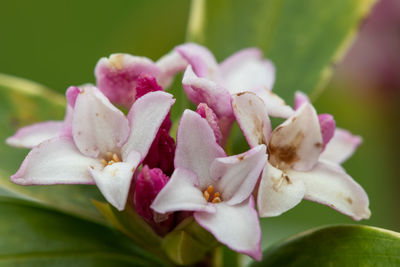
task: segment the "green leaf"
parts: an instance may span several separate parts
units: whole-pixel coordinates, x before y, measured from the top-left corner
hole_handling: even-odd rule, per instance
[[[163,254],[161,247],[161,238],[153,230],[143,219],[143,218],[136,213],[135,209],[128,204],[125,209],[125,210],[121,212],[117,210],[108,203],[104,202],[97,201],[93,201],[98,210],[100,211],[107,220],[109,222],[117,229],[133,240],[137,244],[151,252],[158,254]]]
[[[309,93],[324,86],[331,72],[332,62],[339,60],[354,37],[360,22],[367,14],[375,0],[337,0],[331,1],[309,0],[251,0],[247,1],[239,0],[193,0],[188,28],[188,40],[197,42],[207,46],[220,60],[242,48],[253,46],[261,48],[266,56],[272,60],[276,66],[277,72],[277,77],[274,90],[285,99],[293,99],[293,93],[297,90]]]
[[[26,202],[0,197],[1,218],[0,223],[0,266],[126,266],[165,266],[165,264],[132,243],[129,239],[107,227],[60,213],[34,206]]]
[[[368,226],[352,225],[344,225],[342,226],[334,226],[316,229],[300,234],[278,244],[265,251],[261,262],[254,262],[251,267],[264,266],[335,266],[400,266],[400,233],[378,228]]]
[[[65,112],[65,98],[36,83],[26,80],[7,75],[0,74],[0,98],[3,102],[0,106],[0,159],[0,195],[5,195],[37,202],[56,209],[79,216],[98,221],[103,221],[101,215],[91,203],[91,199],[97,199],[102,200],[103,198],[95,186],[71,185],[37,186],[21,186],[13,184],[9,180],[10,175],[16,172],[26,155],[28,151],[27,149],[13,148],[5,144],[5,139],[14,134],[19,127],[46,120],[62,120]]]
[[[204,258],[206,254],[216,247],[218,243],[214,237],[207,231],[195,222],[193,218],[191,217],[185,220],[166,236],[164,237],[162,245],[164,250],[171,260],[178,264],[183,265],[192,264],[201,260]]]

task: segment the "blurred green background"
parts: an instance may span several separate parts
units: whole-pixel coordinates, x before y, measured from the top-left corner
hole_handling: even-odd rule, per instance
[[[69,85],[77,85],[94,81],[93,69],[99,58],[117,52],[123,52],[150,57],[155,60],[172,49],[176,45],[184,42],[190,6],[190,1],[182,0],[157,1],[153,0],[143,1],[118,0],[112,1],[53,1],[47,0],[21,1],[2,1],[0,5],[0,72],[26,78],[43,84],[62,94]],[[336,71],[328,86],[314,102],[319,113],[332,113],[335,117],[337,125],[364,137],[364,142],[355,155],[344,164],[348,173],[364,187],[370,198],[371,219],[359,223],[400,231],[400,218],[397,205],[400,201],[399,188],[400,164],[398,163],[400,109],[400,1],[396,0],[381,0],[374,8],[371,15],[360,27],[360,33],[342,62],[336,66]],[[315,226],[342,223],[354,223],[352,220],[326,207],[304,200],[298,207],[277,218],[263,219],[263,247],[291,235]],[[217,59],[222,59],[222,55],[217,55]]]

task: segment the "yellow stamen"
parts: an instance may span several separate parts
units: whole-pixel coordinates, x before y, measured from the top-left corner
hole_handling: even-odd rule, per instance
[[[107,162],[108,161],[112,160],[113,156],[114,155],[110,152],[107,152],[106,155]]]
[[[213,193],[214,189],[215,188],[211,185],[209,185],[206,191],[211,195]]]
[[[214,203],[220,203],[221,201],[220,197],[213,197],[211,202]]]
[[[116,162],[120,162],[120,160],[117,154],[114,153],[112,157],[113,161]]]
[[[100,161],[104,166],[108,165],[108,163],[105,159],[101,158],[103,159],[100,159]]]
[[[204,191],[203,195],[207,202],[209,200],[210,196],[210,195],[207,190],[205,191]]]

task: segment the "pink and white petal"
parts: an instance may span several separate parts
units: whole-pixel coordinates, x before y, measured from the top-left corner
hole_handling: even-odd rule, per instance
[[[301,202],[305,194],[306,190],[303,182],[295,176],[292,176],[278,169],[267,163],[264,169],[259,187],[257,200],[258,210],[260,217],[269,217],[278,216],[294,207]]]
[[[72,130],[74,142],[82,154],[91,157],[97,157],[108,152],[113,152],[124,143],[129,133],[129,127],[128,122],[123,113],[111,104],[109,100],[95,87],[91,86],[87,86],[82,88],[80,93],[76,100],[73,116]]]
[[[247,91],[250,91],[254,93],[260,97],[264,102],[267,108],[268,114],[268,115],[273,117],[288,118],[293,115],[294,111],[293,110],[290,106],[286,105],[285,101],[276,94],[269,90],[262,87],[258,87],[260,88],[254,88]]]
[[[262,99],[255,94],[250,92],[245,92],[232,96],[232,101],[233,111],[237,121],[250,147],[254,147],[260,144],[268,144],[270,138],[271,130],[271,125],[270,120],[268,116],[267,109]]]
[[[62,129],[60,133],[60,136],[63,136],[73,138],[72,130],[73,114],[73,107],[72,107],[69,105],[67,105],[66,109],[66,113],[64,119]]]
[[[226,156],[225,152],[218,144],[215,138],[213,131],[206,120],[204,119],[198,114],[190,110],[185,110],[181,119],[177,134],[177,144],[174,163],[176,168],[183,168],[191,171],[197,175],[200,190],[205,190],[213,181],[210,176],[210,168],[213,161],[217,158]]]
[[[242,154],[228,157],[218,158],[212,163],[210,171],[211,178],[216,181],[216,190],[221,192],[221,197],[223,201],[230,205],[235,205],[240,203],[249,197],[252,193],[255,187],[268,158],[267,158],[265,145],[259,145]]]
[[[159,193],[150,207],[155,211],[162,214],[175,211],[202,211],[207,213],[211,213],[215,212],[215,208],[206,201],[202,193],[198,187],[198,181],[196,175],[191,171],[181,168],[176,168],[169,181],[168,182]]]
[[[211,108],[206,104],[204,103],[200,103],[197,107],[196,111],[202,118],[206,119],[213,131],[218,144],[222,146],[223,136],[221,132],[220,126],[219,122],[220,122],[218,118]]]
[[[128,108],[133,103],[135,99],[137,79],[142,72],[156,77],[160,72],[158,68],[154,62],[148,58],[129,55],[129,54],[119,54],[113,54],[108,58],[101,58],[98,62],[95,68],[95,74],[98,88],[109,98],[111,102],[120,104]]]
[[[159,59],[156,63],[156,64],[160,71],[159,75],[157,77],[157,81],[163,88],[165,91],[170,86],[176,74],[184,70],[188,64],[187,62],[177,51],[173,50]]]
[[[183,86],[188,98],[195,104],[206,103],[216,113],[218,117],[232,117],[231,94],[226,89],[222,87],[217,83],[207,78],[202,78],[196,75],[193,71],[191,65],[186,68],[182,82]]]
[[[352,135],[349,131],[342,129],[336,127],[333,137],[327,145],[325,149],[322,153],[320,158],[326,160],[334,162],[340,164],[347,160],[356,150],[362,142],[362,138],[356,135]]]
[[[321,160],[310,172],[299,172],[289,171],[288,175],[296,176],[304,182],[306,189],[305,199],[317,202],[329,206],[342,213],[349,216],[355,220],[368,219],[371,213],[368,207],[369,203],[368,196],[361,186],[357,183],[337,164],[330,162]]]
[[[220,68],[222,77],[224,84],[231,94],[235,94],[241,92],[250,90],[254,88],[264,88],[267,90],[271,90],[275,80],[275,68],[272,62],[262,58],[262,52],[256,48],[247,48],[249,49],[244,49],[236,53],[221,63]]]
[[[302,92],[298,91],[295,93],[294,108],[295,110],[299,109],[304,103],[311,103],[311,102],[307,95]]]
[[[161,91],[157,91],[155,92],[151,92],[139,98],[133,105],[128,114],[128,119],[130,127],[130,133],[128,138],[122,148],[122,158],[125,159],[132,150],[139,152],[143,160],[146,156],[160,127],[168,113],[175,100],[171,94]]]
[[[213,234],[218,241],[235,251],[251,256],[256,260],[261,260],[262,256],[261,249],[261,230],[256,210],[254,208],[254,201],[252,196],[249,199],[237,205],[230,205],[224,202],[219,203],[214,205],[216,209],[216,213],[196,212],[194,214],[195,220],[203,227]]]
[[[96,159],[90,158],[83,155],[78,151],[71,138],[63,137],[57,137],[43,142],[31,150],[16,173],[11,178],[11,182],[22,185],[40,185],[63,184],[94,184],[94,182],[88,171],[89,166],[96,168],[100,167],[101,163]]]
[[[336,125],[335,121],[332,115],[328,114],[319,114],[318,117],[320,125],[323,142],[323,151],[328,143],[329,143],[333,136],[335,131]]]
[[[63,126],[63,121],[47,121],[46,122],[38,123],[34,124],[18,129],[16,133],[12,136],[6,139],[6,143],[11,146],[18,147],[32,148],[38,145],[44,141],[51,139],[58,136],[62,132]]]
[[[206,47],[193,43],[187,43],[176,47],[175,49],[192,67],[197,76],[202,77],[207,77],[212,78],[217,72],[219,67],[213,55]]]
[[[312,169],[317,162],[323,147],[322,138],[318,117],[314,108],[310,104],[305,103],[297,110],[294,115],[279,126],[272,132],[268,148],[269,156],[270,156],[269,160],[273,166],[285,170],[292,168],[299,171],[306,171]]]
[[[140,163],[141,157],[139,152],[131,151],[126,161],[114,163],[103,168],[90,168],[88,169],[90,173],[95,181],[97,186],[107,201],[120,211],[124,210],[128,195],[132,178],[135,171],[137,167]]]
[[[74,86],[70,86],[67,90],[66,92],[66,96],[68,104],[71,108],[74,108],[75,106],[76,100],[81,90],[80,91],[79,87]]]

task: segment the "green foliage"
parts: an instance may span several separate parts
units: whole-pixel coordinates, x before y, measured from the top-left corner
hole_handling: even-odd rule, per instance
[[[37,207],[25,202],[12,200],[7,198],[0,197],[0,207],[2,219],[0,223],[0,266],[100,266],[165,266],[162,262],[135,245],[127,238],[107,227],[53,211]]]
[[[255,46],[261,48],[267,57],[273,61],[277,70],[276,84],[274,90],[285,99],[292,99],[294,91],[299,90],[310,94],[315,88],[321,88],[329,75],[332,63],[340,58],[356,31],[360,22],[366,15],[375,0],[339,0],[331,1],[309,0],[300,1],[296,0],[252,0],[248,1],[236,0],[193,0],[189,28],[189,40],[197,42],[207,46],[220,60],[242,48]]]
[[[374,227],[355,225],[345,225],[343,226],[333,226],[309,231],[290,238],[270,248],[264,252],[262,261],[253,263],[250,267],[285,266],[317,266],[321,267],[326,266],[339,266],[343,267],[348,266],[400,266],[400,233],[398,233]]]

